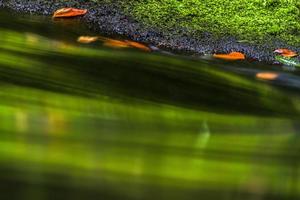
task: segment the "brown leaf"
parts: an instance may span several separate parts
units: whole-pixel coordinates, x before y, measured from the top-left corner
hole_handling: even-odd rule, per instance
[[[213,57],[216,58],[227,60],[243,60],[245,59],[245,55],[243,53],[237,52],[232,52],[228,54],[214,54]]]
[[[276,53],[278,53],[283,56],[286,57],[294,57],[298,55],[297,53],[293,51],[288,49],[283,48],[281,49],[277,49],[273,52]]]
[[[85,9],[67,8],[63,8],[58,10],[53,14],[53,18],[59,18],[72,17],[84,15],[87,13],[87,10]]]
[[[145,45],[134,41],[126,40],[118,40],[112,39],[105,37],[99,36],[98,39],[104,42],[103,45],[106,46],[116,48],[136,48],[145,51],[150,52],[151,50],[150,48]]]
[[[140,49],[141,50],[149,52],[151,51],[151,49],[145,45],[142,44],[137,42],[126,40],[125,41],[129,46]]]
[[[77,42],[81,43],[85,43],[86,44],[94,42],[98,40],[98,37],[84,36],[80,36],[77,40]]]
[[[111,39],[107,39],[105,40],[103,45],[106,46],[116,48],[126,48],[130,47],[127,42],[122,41],[118,40]]]

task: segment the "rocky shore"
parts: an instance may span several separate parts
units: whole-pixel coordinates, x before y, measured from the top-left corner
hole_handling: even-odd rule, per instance
[[[232,36],[224,36],[221,38],[217,38],[209,33],[203,33],[200,35],[195,36],[187,34],[184,30],[178,30],[158,31],[157,29],[144,26],[141,22],[136,21],[133,17],[126,14],[115,3],[99,2],[88,2],[84,0],[70,0],[66,1],[60,0],[0,0],[0,7],[7,8],[20,12],[44,15],[52,15],[54,11],[63,7],[72,7],[88,9],[88,13],[82,17],[83,22],[87,24],[92,30],[97,31],[111,35],[119,34],[136,41],[148,43],[163,49],[166,49],[177,52],[182,52],[194,55],[199,55],[217,53],[227,53],[233,51],[243,52],[249,60],[253,60],[262,62],[271,63],[276,62],[273,51],[278,48],[287,48],[300,53],[300,46],[291,46],[282,41],[276,40],[269,41],[264,44],[256,44],[239,41]]]

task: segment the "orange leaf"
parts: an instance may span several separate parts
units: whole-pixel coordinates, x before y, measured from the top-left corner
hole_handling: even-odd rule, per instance
[[[77,40],[77,42],[84,43],[86,44],[94,42],[98,40],[98,37],[84,36],[80,36]]]
[[[126,48],[130,47],[127,43],[119,40],[110,39],[106,39],[104,42],[104,46],[112,47],[117,48]]]
[[[273,52],[276,53],[278,53],[285,57],[293,57],[297,56],[297,53],[291,50],[283,48],[284,49],[277,49]]]
[[[141,50],[150,52],[151,51],[150,48],[145,45],[142,44],[137,42],[126,40],[125,41],[129,46],[137,48]]]
[[[245,55],[243,53],[237,52],[232,52],[228,54],[214,54],[213,57],[216,58],[227,60],[243,60],[245,59]]]
[[[87,13],[87,10],[85,9],[67,8],[63,8],[58,10],[53,14],[53,18],[59,18],[68,17],[72,17],[84,15]]]
[[[268,72],[261,72],[256,74],[256,78],[264,80],[276,80],[274,79],[278,78],[279,74],[278,73]]]

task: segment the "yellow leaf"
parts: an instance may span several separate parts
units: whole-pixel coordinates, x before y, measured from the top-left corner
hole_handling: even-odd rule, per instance
[[[84,36],[80,36],[77,40],[77,42],[81,43],[85,43],[86,44],[94,42],[98,40],[98,37]]]

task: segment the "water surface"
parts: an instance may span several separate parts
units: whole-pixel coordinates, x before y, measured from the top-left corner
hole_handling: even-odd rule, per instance
[[[8,199],[188,199],[293,199],[300,198],[299,171],[299,139],[298,134],[300,130],[299,71],[275,66],[245,62],[230,63],[208,59],[189,59],[179,56],[168,56],[158,53],[145,53],[134,49],[124,50],[105,48],[100,42],[88,45],[79,44],[75,41],[79,35],[92,35],[78,19],[53,21],[50,17],[28,16],[0,10],[0,170],[1,197]],[[255,79],[255,73],[269,71],[279,73],[279,78],[274,81],[263,81]]]

